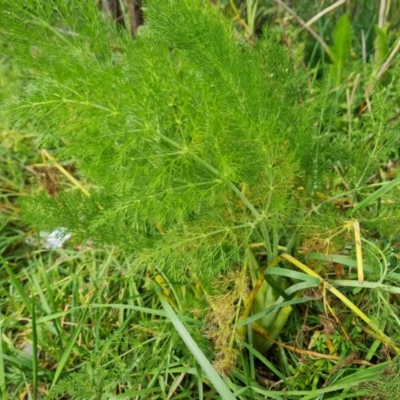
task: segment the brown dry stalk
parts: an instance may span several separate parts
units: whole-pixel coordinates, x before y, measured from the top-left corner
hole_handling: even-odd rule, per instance
[[[294,12],[293,10],[280,0],[273,0],[277,3],[296,19],[300,25],[310,33],[318,42],[324,50],[328,56],[332,59],[334,58],[331,51],[325,41],[324,41],[320,35],[318,35],[316,31],[309,26],[307,26],[305,21]]]
[[[338,0],[338,1],[331,5],[327,7],[323,10],[318,13],[312,18],[304,24],[299,33],[304,29],[305,29],[310,26],[324,15],[327,13],[328,13],[346,2],[348,0]]]
[[[252,327],[253,331],[257,334],[279,346],[291,351],[304,355],[336,361],[340,361],[340,357],[333,355],[328,355],[308,350],[299,349],[292,346],[281,343],[269,337],[261,326],[253,322]],[[354,364],[364,365],[369,366],[373,366],[373,364],[365,360],[353,359],[350,362]]]

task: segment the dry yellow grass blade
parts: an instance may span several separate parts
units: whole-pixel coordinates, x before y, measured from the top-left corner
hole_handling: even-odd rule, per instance
[[[310,26],[320,18],[327,13],[333,10],[343,4],[346,3],[347,0],[338,0],[337,2],[327,7],[318,13],[303,25],[303,26],[299,33],[304,29],[306,29]]]
[[[56,159],[52,156],[44,149],[41,151],[43,162],[46,166],[47,160],[51,160],[55,167],[72,183],[82,191],[85,195],[89,197],[90,195],[89,191],[83,187],[81,183],[77,180],[63,167],[58,163]]]
[[[328,290],[338,298],[359,317],[367,323],[370,327],[374,333],[375,338],[396,352],[396,354],[400,355],[400,349],[373,321],[361,310],[352,302],[336,288],[332,286],[329,282],[324,279],[317,273],[311,269],[307,266],[288,254],[283,254],[279,257],[285,259],[300,269],[304,272],[309,275],[317,278],[320,280],[323,290]]]
[[[355,220],[352,220],[355,238],[356,254],[357,264],[358,280],[361,285],[364,281],[364,277],[363,264],[362,255],[361,238],[359,221]]]
[[[278,4],[283,8],[297,20],[301,26],[309,32],[318,42],[324,50],[328,56],[332,59],[334,58],[331,51],[326,43],[320,35],[318,35],[316,31],[306,24],[306,22],[293,11],[295,10],[293,10],[280,0],[276,0],[274,1]]]

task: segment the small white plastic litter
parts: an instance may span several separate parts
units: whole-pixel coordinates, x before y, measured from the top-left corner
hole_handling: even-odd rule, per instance
[[[51,232],[42,231],[39,233],[40,239],[41,237],[40,244],[42,249],[54,249],[61,248],[66,241],[71,238],[71,234],[66,227],[57,228]],[[37,239],[31,236],[26,239],[26,243],[31,246],[38,246]]]
[[[69,233],[67,228],[61,227],[56,229],[49,233],[50,232],[41,231],[40,234],[42,248],[49,249],[61,248],[64,243],[71,237],[71,233]]]

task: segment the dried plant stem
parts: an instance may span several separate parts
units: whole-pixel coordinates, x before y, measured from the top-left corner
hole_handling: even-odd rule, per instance
[[[336,288],[332,286],[329,282],[324,279],[318,274],[307,266],[288,254],[282,254],[280,257],[288,261],[309,275],[318,278],[323,286],[324,290],[326,289],[336,296],[338,298],[349,308],[369,325],[375,333],[375,338],[383,343],[394,351],[400,356],[400,349],[373,321],[361,310],[352,302]]]
[[[47,151],[43,149],[42,151],[41,151],[43,159],[45,165],[46,163],[46,159],[47,159],[51,160],[56,168],[71,182],[82,191],[85,195],[89,197],[90,195],[89,191],[83,187],[81,183],[77,180],[64,168],[60,165],[54,157],[50,155]]]
[[[255,333],[263,337],[269,341],[279,346],[289,350],[293,352],[314,357],[336,361],[340,361],[340,356],[333,355],[329,355],[321,353],[308,350],[299,349],[295,347],[288,345],[282,343],[277,341],[270,337],[260,325],[253,322],[252,327]],[[375,365],[365,360],[359,360],[355,359],[351,361],[354,364],[370,366]]]
[[[380,79],[382,76],[388,69],[393,59],[400,48],[400,38],[399,38],[396,43],[393,49],[387,59],[382,65],[378,73],[377,74],[376,79]]]
[[[338,0],[337,2],[329,6],[323,10],[321,11],[308,21],[306,22],[299,32],[300,33],[303,29],[307,29],[309,27],[320,18],[327,13],[333,10],[343,4],[346,3],[347,0]]]
[[[315,38],[327,54],[333,61],[334,57],[331,51],[328,46],[325,42],[320,35],[317,34],[315,30],[313,30],[310,26],[306,26],[306,22],[293,11],[293,10],[280,0],[274,0],[274,1],[287,11],[290,14],[295,17],[295,18],[299,23],[305,29]]]

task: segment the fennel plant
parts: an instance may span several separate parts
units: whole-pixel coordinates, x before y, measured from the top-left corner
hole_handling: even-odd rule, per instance
[[[282,293],[289,287],[288,280],[263,281],[251,302],[247,302],[247,277],[251,278],[253,289],[260,277],[260,260],[254,256],[255,243],[263,246],[268,264],[276,260],[282,247],[289,253],[295,253],[304,236],[335,227],[342,217],[339,210],[328,201],[317,205],[319,191],[334,162],[352,166],[351,172],[361,186],[394,135],[384,130],[385,111],[375,113],[369,125],[380,130],[375,142],[353,151],[344,151],[340,137],[325,135],[330,123],[325,110],[330,110],[328,85],[321,85],[321,95],[310,100],[305,94],[306,74],[267,30],[256,44],[251,44],[235,30],[234,25],[205,0],[150,0],[145,3],[145,23],[134,40],[109,22],[93,4],[63,0],[44,2],[36,0],[10,2],[3,0],[0,19],[5,51],[20,66],[29,69],[30,79],[18,98],[8,103],[3,110],[16,127],[28,127],[36,132],[38,148],[45,149],[54,165],[73,160],[81,176],[80,185],[73,180],[59,194],[51,195],[43,191],[21,198],[26,220],[36,229],[48,231],[65,226],[75,242],[91,239],[96,243],[112,243],[133,256],[132,271],[147,269],[176,310],[183,313],[188,312],[188,305],[206,299],[216,315],[219,311],[217,298],[212,298],[213,282],[231,277],[230,273],[239,271],[242,275],[229,282],[240,288],[230,305],[240,303],[226,321],[218,317],[216,324],[230,332],[232,323],[285,300]],[[257,321],[272,339],[276,339],[291,311],[290,305],[275,310]],[[273,342],[254,334],[254,345],[265,352]],[[233,289],[225,282],[225,292]]]

